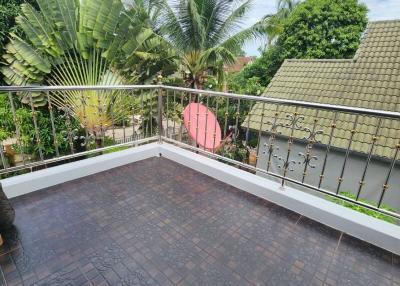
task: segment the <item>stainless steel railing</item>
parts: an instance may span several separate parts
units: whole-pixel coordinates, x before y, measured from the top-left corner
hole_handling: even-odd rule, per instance
[[[60,87],[0,87],[0,99],[2,103],[2,116],[0,120],[0,176],[4,177],[8,175],[19,174],[15,172],[31,171],[59,163],[123,148],[129,146],[141,144],[158,140],[157,121],[157,90],[152,86],[129,86],[107,87],[92,86],[78,87]],[[39,93],[45,98],[47,103],[43,106],[36,106],[35,98]],[[25,100],[24,104],[19,103],[23,97]]]
[[[32,170],[85,156],[90,156],[148,142],[168,142],[272,179],[279,181],[283,186],[287,185],[328,196],[333,200],[340,200],[356,208],[360,207],[377,212],[377,216],[386,216],[390,218],[400,218],[400,157],[400,112],[394,112],[252,96],[157,85],[134,85],[128,86],[9,87],[0,87],[0,96],[7,97],[9,113],[12,123],[0,120],[0,175],[4,176],[23,170]],[[199,116],[207,121],[211,112],[216,115],[221,128],[222,144],[215,142],[214,148],[206,148],[198,142],[204,139],[197,133],[190,137],[183,123],[183,110],[189,103],[200,103],[208,108],[206,114],[200,115],[198,110],[192,110],[198,117],[188,125],[199,129]],[[10,141],[15,152],[21,159],[19,163],[7,163],[10,148],[5,146]],[[35,106],[34,95],[41,92],[47,97],[47,105],[40,107]],[[24,106],[19,106],[15,97],[23,95],[29,99]],[[204,133],[216,135],[217,129],[217,123],[212,128]],[[7,138],[1,136],[1,129],[8,131]]]

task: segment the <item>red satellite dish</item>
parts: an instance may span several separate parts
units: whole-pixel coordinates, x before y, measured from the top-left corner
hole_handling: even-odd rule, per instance
[[[191,103],[183,110],[184,124],[188,132],[190,137],[200,146],[205,148],[209,150],[214,150],[220,146],[221,142],[221,129],[216,117],[212,111],[211,111],[205,106],[199,103]],[[215,133],[215,139],[213,138]]]

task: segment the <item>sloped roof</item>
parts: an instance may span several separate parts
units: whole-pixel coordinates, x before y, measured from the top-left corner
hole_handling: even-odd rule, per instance
[[[239,58],[238,56],[235,62],[235,63],[224,67],[224,70],[228,72],[240,72],[244,67],[255,59],[255,57],[249,56],[240,56]]]
[[[338,60],[286,60],[281,67],[265,91],[263,96],[267,97],[303,101],[398,112],[400,111],[400,20],[370,22],[354,59]],[[379,119],[372,116],[360,116],[355,126],[356,116],[351,114],[337,113],[333,139],[331,145],[342,149],[347,149],[352,128],[356,130],[350,149],[359,152],[368,153],[375,134],[378,138],[372,154],[379,156],[393,157],[396,146],[400,141],[400,120],[388,119],[383,119],[377,129]],[[276,113],[277,121],[284,125],[290,122],[286,115],[296,113],[305,117],[298,126],[313,128],[315,123],[315,130],[323,130],[323,134],[317,135],[317,140],[324,144],[328,144],[333,122],[335,117],[335,112],[304,108],[298,108],[291,106],[277,106],[273,104],[265,104],[262,131],[269,131]],[[262,103],[257,103],[250,113],[250,128],[259,130],[262,116]],[[308,136],[309,132],[302,130],[294,130],[293,137],[302,139]],[[283,135],[290,136],[290,128],[281,127],[277,130]]]

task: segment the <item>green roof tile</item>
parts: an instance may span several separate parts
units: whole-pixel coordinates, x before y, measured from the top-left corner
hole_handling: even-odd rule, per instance
[[[399,112],[400,108],[400,20],[369,23],[361,44],[354,58],[349,60],[286,60],[265,91],[263,96],[269,97],[365,108]],[[304,127],[312,128],[315,122],[317,128],[323,130],[323,134],[318,137],[322,144],[328,144],[334,117],[334,112],[320,110],[317,117],[315,110],[307,108],[296,108],[292,106],[278,106],[272,104],[265,104],[265,109],[262,127],[263,131],[269,131],[278,107],[278,121],[284,125],[288,123],[287,114],[292,114],[296,112],[305,118],[298,124]],[[382,119],[378,134],[378,139],[373,151],[374,155],[392,158],[396,145],[400,143],[400,120]],[[371,116],[359,116],[354,135],[351,150],[367,153],[370,151],[372,139],[376,132],[379,119]],[[333,137],[331,144],[336,147],[346,149],[350,138],[356,116],[351,114],[338,113]],[[262,103],[257,103],[250,113],[250,128],[258,130],[260,126],[262,107]],[[278,131],[285,136],[290,135],[290,128],[281,125]],[[294,131],[294,136],[301,139],[308,135],[306,131]],[[247,126],[246,120],[243,126]]]

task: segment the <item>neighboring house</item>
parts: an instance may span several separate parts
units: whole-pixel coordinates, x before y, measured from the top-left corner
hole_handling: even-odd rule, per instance
[[[248,56],[238,56],[234,64],[230,65],[224,66],[224,70],[229,73],[236,73],[241,71],[244,67],[252,62],[255,58],[256,57]]]
[[[287,125],[294,118],[299,120],[293,133],[294,142],[290,152],[288,177],[318,187],[320,183],[322,189],[333,191],[359,193],[361,199],[378,202],[381,196],[386,178],[400,142],[400,120],[381,119],[371,116],[360,116],[356,119],[354,114],[337,113],[309,108],[297,108],[289,106],[266,104],[263,112],[262,104],[258,103],[249,114],[250,128],[257,131],[262,124],[262,134],[257,167],[279,174],[283,173],[282,165],[285,161],[289,144],[287,139],[292,131]],[[368,27],[358,51],[353,59],[311,60],[286,60],[265,91],[263,96],[268,97],[346,106],[350,107],[374,109],[396,112],[400,112],[400,20],[371,22]],[[397,154],[396,163],[386,190],[383,202],[400,210],[400,154]],[[371,152],[372,158],[364,178],[363,173]],[[344,169],[345,153],[348,148],[350,153]],[[310,151],[309,162],[303,157]],[[272,128],[275,117],[277,129]],[[329,141],[332,148],[326,152]],[[247,120],[242,126],[247,126]],[[331,131],[333,135],[330,142]],[[349,146],[350,137],[352,141]]]

